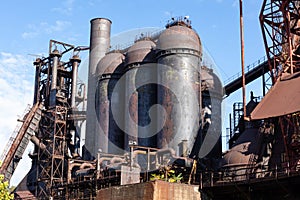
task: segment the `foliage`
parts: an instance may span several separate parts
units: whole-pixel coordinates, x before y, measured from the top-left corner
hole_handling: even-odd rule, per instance
[[[9,185],[8,181],[4,181],[4,175],[0,174],[0,199],[3,200],[9,200],[14,199],[14,195],[12,194],[10,194]],[[1,163],[0,161],[0,165],[1,167]]]
[[[156,173],[152,174],[151,175],[150,180],[162,180],[174,183],[175,182],[180,182],[182,178],[183,178],[182,173],[181,173],[177,175],[175,174],[175,170],[171,170],[165,169],[164,170],[160,170],[159,173],[155,174]]]

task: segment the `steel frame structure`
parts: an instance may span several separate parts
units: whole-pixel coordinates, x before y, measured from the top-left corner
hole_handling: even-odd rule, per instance
[[[269,68],[272,75],[272,79],[273,85],[280,75],[284,72],[288,72],[292,73],[299,70],[299,61],[300,55],[298,50],[299,46],[300,26],[299,28],[300,13],[299,9],[300,0],[264,0],[261,10],[260,15],[260,22],[263,35],[263,38],[267,55],[269,64]]]
[[[73,62],[80,62],[79,58],[77,59],[70,59],[70,61],[65,63],[61,61],[62,55],[75,48],[74,46],[60,42],[50,40],[49,49],[49,57],[45,58],[39,59],[34,63],[36,67],[36,72],[35,101],[40,102],[44,104],[44,108],[39,126],[39,130],[37,136],[40,142],[39,148],[36,148],[37,154],[37,185],[35,195],[41,199],[48,199],[54,196],[59,196],[63,199],[66,192],[66,188],[61,186],[67,181],[67,160],[70,158],[68,152],[70,136],[68,131],[74,120],[69,120],[68,117],[72,111],[70,104],[72,94],[72,86]],[[56,50],[60,47],[60,51]]]
[[[264,0],[260,15],[260,20],[264,43],[268,59],[269,69],[271,73],[273,86],[282,74],[286,72],[291,74],[300,71],[300,4],[300,0]],[[300,134],[299,125],[300,113],[295,113],[279,117],[278,122],[283,139],[285,150],[284,160],[288,163],[288,168],[294,169],[300,157],[300,152],[298,151],[300,147],[300,139],[299,141]]]

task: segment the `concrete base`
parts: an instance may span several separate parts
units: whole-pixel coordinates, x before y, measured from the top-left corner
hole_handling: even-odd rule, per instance
[[[171,183],[163,181],[151,181],[153,182],[148,182],[136,184],[120,186],[115,186],[108,188],[99,190],[95,199],[98,200],[106,199],[107,200],[125,200],[123,199],[138,200],[142,199],[145,200],[180,200],[184,199],[189,200],[200,200],[200,192],[198,191],[199,187],[198,185],[191,185],[176,183]]]

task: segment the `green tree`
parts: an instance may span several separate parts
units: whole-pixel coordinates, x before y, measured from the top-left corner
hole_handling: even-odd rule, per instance
[[[10,200],[14,199],[14,195],[12,194],[10,194],[9,185],[8,181],[4,181],[4,175],[2,174],[0,174],[0,199],[3,200]],[[0,165],[1,167],[1,163],[0,161]]]
[[[181,183],[182,177],[183,179],[182,173],[181,173],[177,175],[175,174],[175,170],[167,169],[169,168],[163,168],[165,169],[161,169],[158,174],[151,174],[150,180],[162,180],[174,183],[175,182],[179,183],[180,181]]]

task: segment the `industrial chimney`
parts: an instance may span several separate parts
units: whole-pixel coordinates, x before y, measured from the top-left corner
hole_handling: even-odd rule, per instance
[[[89,59],[88,85],[87,102],[86,137],[84,157],[87,159],[91,159],[96,156],[98,150],[94,148],[97,146],[94,143],[96,142],[95,138],[94,138],[99,129],[99,125],[97,120],[95,108],[95,93],[96,89],[97,81],[96,69],[99,61],[103,58],[108,51],[110,47],[110,40],[111,20],[104,18],[96,18],[91,20],[90,46]]]

